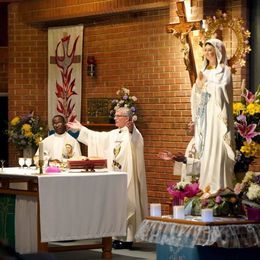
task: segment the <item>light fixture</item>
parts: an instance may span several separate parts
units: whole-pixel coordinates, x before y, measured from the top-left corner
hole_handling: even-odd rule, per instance
[[[88,56],[87,59],[87,75],[91,77],[94,77],[96,74],[96,61],[94,56]]]

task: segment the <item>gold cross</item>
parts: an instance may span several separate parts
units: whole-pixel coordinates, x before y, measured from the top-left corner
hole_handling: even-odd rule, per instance
[[[187,71],[188,69],[191,85],[194,85],[197,75],[194,56],[190,37],[189,38],[189,33],[194,30],[200,30],[201,26],[200,21],[191,22],[187,22],[185,7],[184,2],[182,1],[180,2],[176,2],[177,8],[177,12],[176,10],[180,22],[177,24],[171,24],[167,25],[166,29],[168,33],[173,33],[176,37],[180,39],[182,46],[183,55],[184,61],[186,68]]]

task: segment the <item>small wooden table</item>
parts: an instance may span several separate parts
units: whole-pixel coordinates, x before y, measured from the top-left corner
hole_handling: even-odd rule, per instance
[[[136,235],[136,239],[157,244],[157,259],[166,259],[165,253],[167,250],[170,255],[181,259],[190,250],[191,252],[187,259],[199,259],[198,252],[196,252],[198,247],[209,250],[224,250],[235,249],[233,250],[255,248],[252,250],[257,250],[258,254],[260,253],[260,222],[237,218],[215,218],[214,222],[202,222],[200,217],[188,216],[184,219],[174,219],[170,216],[166,216],[162,217],[147,217],[142,223]],[[163,258],[161,254],[164,254]]]

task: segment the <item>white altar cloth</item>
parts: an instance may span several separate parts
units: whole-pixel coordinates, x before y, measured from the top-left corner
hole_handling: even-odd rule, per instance
[[[41,241],[46,242],[62,240],[78,239],[97,238],[111,236],[125,236],[126,232],[127,206],[127,176],[125,173],[113,172],[107,172],[105,173],[71,173],[53,175],[49,176],[45,175],[40,176],[38,180],[39,184],[40,206]]]
[[[18,178],[29,177],[36,178],[38,183],[39,191],[40,214],[41,242],[47,242],[63,240],[75,240],[116,236],[126,236],[127,207],[127,174],[120,172],[109,172],[105,170],[96,172],[68,172],[53,174],[48,174],[36,175],[34,170],[27,170],[16,168],[5,168],[2,174]],[[17,214],[20,219],[15,221],[21,223],[16,226],[16,236],[22,237],[25,231],[32,228],[25,220],[31,216],[27,208],[27,215],[24,211],[24,204],[21,208],[21,197],[25,204],[27,196],[16,196],[20,198],[19,208],[23,210],[22,214]],[[32,252],[36,249],[18,243],[19,249],[16,247],[20,253],[27,252]],[[32,232],[30,241],[35,237],[35,231]],[[35,217],[35,206],[30,206],[34,208],[33,214]],[[19,211],[18,206],[15,211]],[[28,200],[32,199],[28,196]],[[21,188],[26,190],[26,187]],[[30,223],[35,225],[37,223]]]

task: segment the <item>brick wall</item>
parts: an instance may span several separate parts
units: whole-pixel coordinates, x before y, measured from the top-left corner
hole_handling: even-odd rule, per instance
[[[7,92],[8,90],[8,63],[6,62],[1,62],[0,60],[0,92]]]
[[[18,4],[9,4],[9,52],[8,87],[9,102],[8,109],[9,117],[10,119],[17,115],[23,115],[33,111],[42,117],[42,118],[46,123],[47,115],[47,31],[29,25],[24,23],[18,11]],[[11,166],[17,165],[17,158],[21,155],[21,151],[16,150],[13,145],[10,145],[9,154],[10,159],[9,164]]]
[[[136,13],[132,12],[96,18],[85,21],[83,54],[83,77],[82,122],[87,122],[87,98],[96,97],[115,97],[117,90],[123,86],[129,88],[132,94],[138,97],[138,111],[139,117],[137,125],[144,137],[145,143],[145,159],[147,175],[149,202],[164,202],[168,197],[166,190],[166,184],[176,178],[172,174],[172,163],[163,161],[157,158],[155,154],[164,149],[168,149],[174,152],[184,151],[190,138],[186,132],[186,126],[190,119],[190,106],[189,101],[191,88],[188,74],[184,66],[180,43],[173,35],[166,33],[165,27],[169,22],[169,8],[161,8]],[[10,4],[9,31],[9,117],[34,110],[46,123],[47,119],[47,30],[39,25],[31,26],[23,21],[24,14],[19,11],[19,4]],[[86,62],[88,55],[94,55],[97,62],[97,78],[87,77]],[[246,69],[242,69],[234,77],[234,83],[237,93],[242,77],[247,73]],[[11,146],[10,155],[10,165],[17,165],[17,151]],[[56,14],[53,6],[45,16],[49,19],[50,14]],[[36,1],[32,8],[37,9],[37,2],[43,3],[43,1]],[[49,8],[48,3],[53,1],[44,1]]]
[[[0,92],[7,92],[8,88],[8,47],[7,49],[8,41],[8,33],[7,14],[7,10],[8,4],[6,3],[0,3],[0,58]]]

